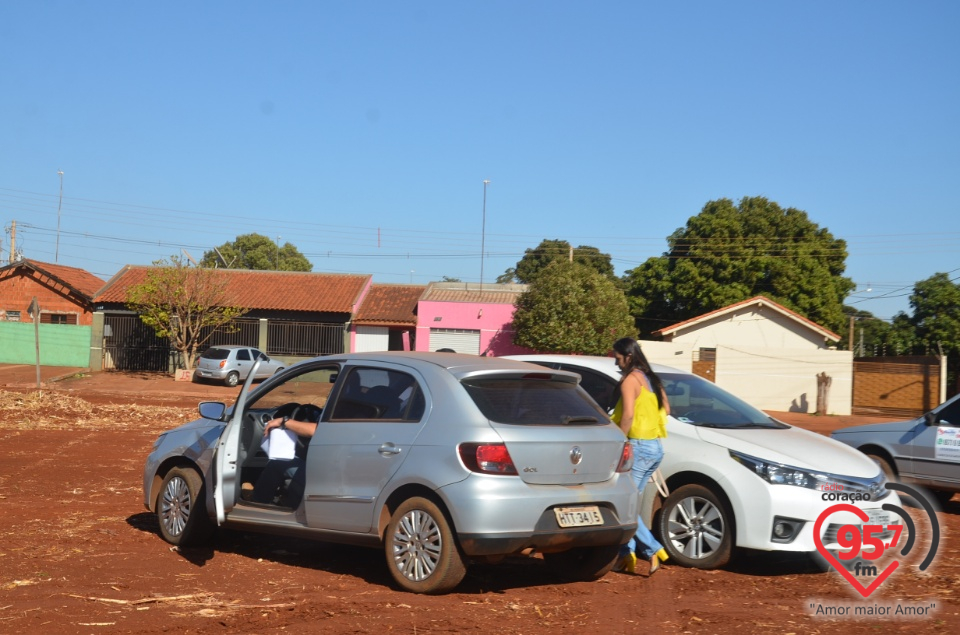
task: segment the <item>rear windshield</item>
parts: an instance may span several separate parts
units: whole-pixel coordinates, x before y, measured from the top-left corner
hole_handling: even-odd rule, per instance
[[[214,348],[209,348],[200,355],[201,359],[223,360],[228,358],[230,352],[228,349]]]
[[[487,419],[501,423],[535,425],[593,425],[609,423],[609,418],[583,390],[575,383],[553,380],[545,375],[529,375],[524,377],[467,379],[462,382],[467,391]]]

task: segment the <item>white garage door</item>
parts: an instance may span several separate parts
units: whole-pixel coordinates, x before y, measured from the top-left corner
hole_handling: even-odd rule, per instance
[[[357,328],[355,347],[355,352],[377,352],[389,350],[389,327],[359,326]]]
[[[436,351],[442,348],[448,348],[453,350],[458,353],[463,353],[479,355],[480,351],[480,330],[453,329],[441,329],[431,328],[430,333],[429,350]]]

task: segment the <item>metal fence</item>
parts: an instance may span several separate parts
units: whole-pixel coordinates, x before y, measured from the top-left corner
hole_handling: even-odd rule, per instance
[[[259,319],[241,319],[234,320],[228,324],[212,329],[208,327],[201,331],[201,337],[210,336],[203,348],[218,345],[237,345],[255,347],[259,347]]]
[[[272,355],[314,356],[329,354],[338,354],[344,352],[344,343],[345,325],[336,323],[320,323],[272,321],[268,323],[267,354]]]
[[[106,315],[104,319],[104,349],[103,370],[151,371],[166,371],[170,368],[172,350],[167,339],[157,337],[155,331],[143,323],[138,316],[120,315]]]

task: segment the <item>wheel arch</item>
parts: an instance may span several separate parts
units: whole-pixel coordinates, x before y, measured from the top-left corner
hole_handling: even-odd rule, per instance
[[[151,486],[149,504],[149,512],[156,512],[157,508],[157,502],[160,492],[161,486],[168,473],[175,468],[185,468],[194,470],[200,477],[204,487],[207,488],[207,480],[203,472],[195,462],[181,455],[168,458],[158,466],[151,482]]]
[[[396,509],[405,501],[415,496],[429,500],[438,506],[444,515],[458,544],[459,538],[455,523],[446,503],[435,491],[424,485],[417,483],[408,483],[391,492],[387,499],[380,509],[378,520],[377,531],[383,544],[387,527]]]
[[[885,447],[877,444],[869,443],[858,447],[856,449],[864,454],[878,456],[886,461],[894,472],[894,475],[899,477],[900,474],[899,467],[892,453]]]
[[[726,491],[718,481],[703,473],[692,471],[684,471],[673,474],[666,479],[668,490],[672,491],[686,485],[694,484],[702,486],[712,491],[726,506],[730,513],[733,546],[737,546],[737,529],[738,525],[737,508],[732,502]],[[659,534],[659,522],[655,522],[657,537],[662,543],[662,538]]]

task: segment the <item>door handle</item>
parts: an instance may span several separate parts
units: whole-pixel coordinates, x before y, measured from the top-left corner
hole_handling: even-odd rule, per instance
[[[383,455],[398,455],[402,450],[391,443],[385,443],[379,447],[378,452]]]

